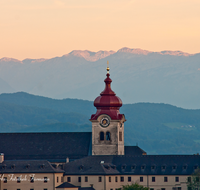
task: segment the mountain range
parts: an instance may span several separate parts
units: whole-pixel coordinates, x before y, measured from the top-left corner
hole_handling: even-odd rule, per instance
[[[110,63],[110,74],[113,81],[112,88],[125,104],[129,103],[146,102],[171,104],[180,107],[185,108],[196,109],[200,108],[199,96],[200,92],[199,84],[200,78],[200,54],[191,54],[179,51],[167,51],[155,52],[139,49],[122,48],[116,52],[114,51],[100,51],[96,52],[75,50],[61,57],[57,57],[50,59],[26,59],[21,61],[13,58],[4,58],[0,59],[0,93],[20,92],[21,91],[33,94],[57,99],[72,98],[83,99],[93,101],[104,88],[103,80],[105,79],[106,71],[106,66],[107,59]]]
[[[126,119],[124,130],[125,140],[125,145],[135,145],[137,144],[149,154],[195,154],[200,152],[200,142],[199,138],[200,134],[200,110],[191,110],[179,108],[166,104],[144,103],[137,103],[135,104],[125,104],[120,108],[120,112],[124,114]],[[96,110],[91,101],[72,99],[68,99],[58,100],[29,94],[23,92],[2,94],[0,96],[0,133],[7,132],[91,132],[91,123],[89,120],[92,114],[96,113]]]

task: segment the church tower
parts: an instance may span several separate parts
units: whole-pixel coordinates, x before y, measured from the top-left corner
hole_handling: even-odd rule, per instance
[[[119,110],[122,105],[122,102],[120,98],[116,96],[116,94],[112,91],[111,86],[111,81],[109,72],[109,68],[107,65],[107,77],[104,81],[105,83],[105,87],[104,91],[101,92],[100,96],[97,97],[94,102],[94,105],[97,109],[96,114],[92,115],[90,120],[92,123],[92,155],[124,155],[124,126],[125,118],[124,114],[120,114]]]

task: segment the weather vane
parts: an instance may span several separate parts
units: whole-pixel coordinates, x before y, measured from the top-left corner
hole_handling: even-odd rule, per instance
[[[109,66],[109,61],[107,61],[107,72],[109,75],[109,69],[110,71]]]

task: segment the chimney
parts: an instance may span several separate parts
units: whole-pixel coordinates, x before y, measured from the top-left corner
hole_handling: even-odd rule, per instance
[[[69,157],[66,158],[66,163],[70,162],[69,161]]]
[[[0,153],[0,162],[1,164],[4,160],[4,153]]]

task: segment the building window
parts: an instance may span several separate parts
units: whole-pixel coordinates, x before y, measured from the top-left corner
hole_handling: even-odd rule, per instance
[[[122,141],[122,132],[119,132],[119,141]]]
[[[192,188],[190,187],[187,188],[188,190],[192,190]]]
[[[168,177],[164,177],[164,182],[168,182]]]
[[[111,177],[109,177],[109,182],[111,182]]]
[[[59,177],[57,177],[57,184],[59,181]]]
[[[131,177],[128,177],[128,182],[131,182]]]
[[[111,132],[106,132],[106,140],[109,141],[111,140],[110,133]]]
[[[191,182],[191,177],[188,177],[188,182]]]
[[[178,187],[178,190],[181,190],[181,187]]]
[[[143,177],[140,177],[140,182],[143,182]]]
[[[17,183],[20,183],[21,182],[21,178],[19,177],[17,177]]]
[[[85,180],[85,182],[88,182],[88,177],[86,175]]]
[[[161,190],[165,190],[165,188],[161,188]]]
[[[196,182],[199,182],[199,177],[196,177]]]
[[[3,181],[4,179],[4,183],[7,183],[7,177],[4,177]]]
[[[150,190],[154,190],[154,188],[150,188]]]
[[[175,177],[175,182],[179,182],[179,177]]]
[[[30,177],[30,182],[33,183],[34,183],[34,177]]]
[[[155,182],[155,177],[152,177],[152,182]]]
[[[45,188],[44,190],[49,190]]]
[[[116,175],[115,180],[115,182],[118,182],[118,177]]]
[[[47,177],[44,177],[44,183],[47,183],[48,180]]]
[[[35,189],[31,189],[29,190],[33,190]]]
[[[102,182],[102,177],[99,177],[99,182]]]
[[[81,177],[78,177],[78,182],[81,182]]]
[[[120,180],[122,182],[124,182],[124,177],[121,177]]]
[[[61,177],[61,182],[63,182],[63,177]]]
[[[71,177],[67,177],[67,182],[71,182]]]
[[[18,189],[16,190],[20,190],[22,189]]]
[[[104,132],[100,132],[100,140],[103,141],[104,139]]]

